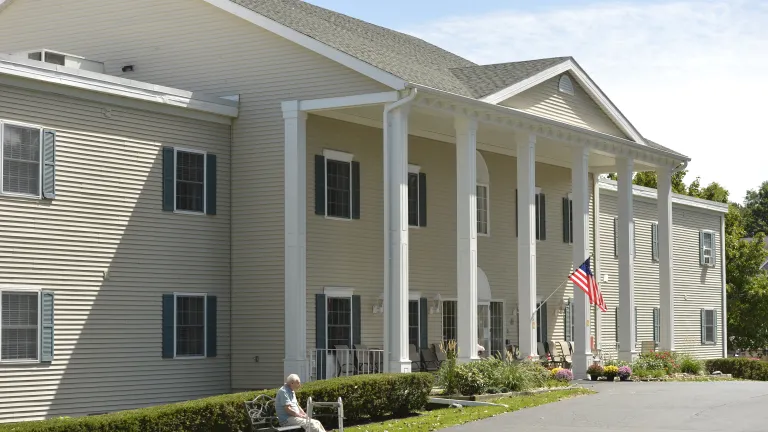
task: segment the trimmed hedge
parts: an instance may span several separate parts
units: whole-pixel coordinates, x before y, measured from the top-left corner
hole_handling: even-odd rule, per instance
[[[227,432],[250,431],[250,425],[244,406],[245,401],[254,399],[258,394],[267,394],[274,397],[277,389],[224,395],[185,402],[95,416],[72,418],[60,418],[43,421],[0,425],[0,432]],[[407,374],[377,374],[338,378],[307,383],[296,393],[300,404],[305,409],[308,396],[317,401],[335,401],[339,397],[343,398],[345,420],[351,425],[365,418],[374,418],[392,415],[400,415],[425,409],[435,379],[430,373],[412,373]]]
[[[730,374],[735,378],[764,381],[768,381],[768,362],[760,360],[755,360],[744,358],[722,358],[709,360],[704,363],[709,374],[715,371],[719,371],[725,374]]]

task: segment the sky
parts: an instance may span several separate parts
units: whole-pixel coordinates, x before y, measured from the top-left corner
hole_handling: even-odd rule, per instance
[[[715,180],[730,191],[731,201],[742,202],[747,189],[756,189],[768,176],[768,136],[759,128],[768,122],[768,2],[728,0],[611,1],[599,0],[551,0],[523,1],[479,0],[472,2],[454,0],[380,1],[338,0],[309,0],[314,4],[419,37],[479,64],[488,64],[560,56],[572,56],[644,136],[691,157],[686,183],[699,176],[703,186]]]

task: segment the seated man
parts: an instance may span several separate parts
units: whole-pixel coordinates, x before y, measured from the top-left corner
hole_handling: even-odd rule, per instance
[[[298,404],[295,392],[301,385],[300,379],[297,374],[292,374],[287,377],[284,385],[277,392],[275,402],[275,410],[281,427],[282,426],[300,426],[307,432],[325,432],[324,428],[320,422],[314,419],[310,420],[302,408]]]

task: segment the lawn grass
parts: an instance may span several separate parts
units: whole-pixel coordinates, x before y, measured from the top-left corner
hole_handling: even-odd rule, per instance
[[[347,428],[345,426],[345,431],[356,432],[393,432],[397,431],[420,432],[433,431],[490,417],[500,414],[559,401],[568,398],[595,393],[590,390],[582,388],[559,390],[550,392],[531,395],[502,398],[491,402],[507,405],[507,407],[486,406],[474,407],[466,407],[461,409],[447,408],[422,412],[410,417],[363,425]]]

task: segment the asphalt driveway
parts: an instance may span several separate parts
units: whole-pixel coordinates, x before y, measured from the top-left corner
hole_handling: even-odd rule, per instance
[[[596,390],[598,394],[580,397],[511,413],[447,429],[444,431],[461,432],[517,431],[524,430],[542,432],[629,431],[677,432],[688,431],[768,432],[768,382],[731,381],[725,382],[614,383],[601,382],[597,383],[583,382],[583,386]]]

